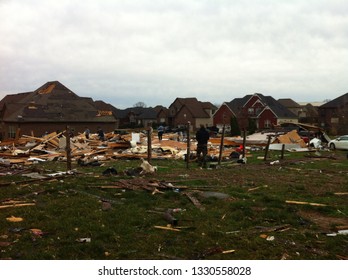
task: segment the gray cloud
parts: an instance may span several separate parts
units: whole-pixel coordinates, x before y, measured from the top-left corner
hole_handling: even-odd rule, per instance
[[[0,98],[6,94],[32,90],[50,80],[59,80],[79,95],[105,100],[120,108],[131,106],[138,101],[143,101],[150,106],[161,104],[168,106],[176,97],[195,96],[201,100],[219,103],[256,92],[272,95],[276,98],[290,97],[297,101],[314,101],[337,97],[347,91],[346,73],[348,66],[348,18],[344,13],[348,7],[347,1],[278,1],[273,0],[259,1],[214,1],[210,0],[130,1],[93,0],[79,1],[23,1],[1,1],[0,16],[2,20],[0,27],[0,35],[3,39],[0,48]]]

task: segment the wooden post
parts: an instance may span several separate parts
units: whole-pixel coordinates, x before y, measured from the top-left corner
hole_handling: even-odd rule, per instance
[[[224,141],[225,129],[225,124],[223,124],[222,134],[221,139],[220,145],[219,156],[218,165],[221,165],[222,154],[224,145]]]
[[[245,153],[246,139],[246,131],[244,128],[243,133],[243,149],[242,156],[244,160],[245,157]]]
[[[308,133],[308,141],[307,146],[310,151],[311,149],[310,143],[311,139],[311,134],[309,130]]]
[[[267,145],[265,150],[264,161],[268,160],[267,159],[269,148],[271,140],[271,135],[268,135],[268,140]]]
[[[67,169],[69,172],[72,168],[71,167],[71,155],[70,138],[70,130],[69,126],[66,126],[66,151],[67,165]]]
[[[150,162],[152,158],[152,128],[150,125],[147,129],[147,141],[148,145],[147,150],[147,159],[149,163],[150,163]]]
[[[285,159],[284,158],[285,144],[282,144],[281,157],[281,159]]]
[[[186,129],[187,137],[187,151],[186,162],[186,166],[187,170],[189,168],[190,154],[190,123],[188,120],[187,125],[187,131]]]
[[[22,128],[18,127],[16,133],[15,140],[18,140],[21,134],[21,129]]]

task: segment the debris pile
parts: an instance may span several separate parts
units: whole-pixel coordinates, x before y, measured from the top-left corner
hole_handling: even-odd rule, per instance
[[[67,146],[69,147],[72,160],[76,162],[81,166],[96,166],[102,164],[100,162],[117,159],[139,159],[148,157],[148,151],[149,141],[151,141],[151,158],[164,159],[185,159],[187,152],[187,139],[181,139],[180,135],[173,133],[164,135],[161,142],[154,133],[149,139],[147,133],[142,132],[123,134],[118,134],[115,132],[104,133],[103,139],[97,134],[91,134],[87,137],[82,132],[76,136],[65,137],[66,132],[54,132],[39,138],[37,137],[24,135],[16,140],[4,142],[0,142],[0,174],[2,172],[1,167],[7,167],[18,164],[23,165],[29,165],[40,162],[49,161],[67,161]],[[263,149],[269,143],[269,150],[280,150],[284,148],[289,151],[308,151],[308,145],[295,130],[290,132],[281,134],[267,133],[257,133],[247,136],[245,140],[240,137],[225,137],[223,140],[223,148],[220,149],[221,141],[221,137],[210,138],[208,144],[208,154],[211,161],[239,159],[242,153],[250,150]],[[193,137],[190,142],[190,157],[194,157],[196,150],[196,142]],[[314,148],[320,148],[321,144],[320,140],[315,138],[310,142]],[[67,138],[70,138],[70,145],[67,144]]]

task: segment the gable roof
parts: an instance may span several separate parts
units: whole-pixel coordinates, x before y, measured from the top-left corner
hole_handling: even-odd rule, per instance
[[[334,108],[339,107],[348,103],[348,93],[346,93],[320,106],[318,107],[321,108]]]
[[[48,82],[34,91],[17,95],[17,97],[11,97],[4,101],[6,107],[6,111],[3,117],[3,120],[8,121],[18,121],[18,117],[20,116],[22,121],[29,122],[94,122],[107,121],[113,122],[116,120],[112,117],[98,116],[98,110],[91,98],[80,97],[73,92],[58,81],[51,81],[53,82]]]
[[[32,92],[25,92],[27,93],[22,93],[6,95],[1,101],[0,99],[0,111],[2,110],[5,105],[5,104],[12,103],[16,103],[20,101],[20,100],[24,98],[29,94]]]
[[[180,112],[184,106],[187,108],[194,118],[210,118],[210,116],[206,110],[211,109],[211,110],[218,109],[212,103],[208,102],[204,102],[198,101],[196,97],[191,97],[189,98],[176,98],[176,99],[170,106],[170,107],[176,102],[178,102],[180,106],[176,112],[177,115]]]
[[[236,98],[229,102],[226,102],[226,104],[232,111],[236,116],[242,109],[245,104],[252,96],[253,95],[247,95],[242,98]]]
[[[242,98],[236,98],[231,101],[232,102],[226,103],[227,107],[228,105],[232,111],[236,116],[253,96],[257,96],[266,107],[268,106],[276,115],[279,118],[297,118],[297,116],[272,97],[270,96],[264,96],[264,95],[260,93],[256,93],[252,95],[247,95]]]
[[[287,108],[280,103],[272,97],[270,96],[265,96],[261,95],[265,103],[266,104],[267,104],[276,115],[279,118],[292,118],[297,119],[297,116]]]
[[[290,108],[299,108],[301,107],[300,104],[299,104],[290,98],[284,98],[282,99],[278,99],[278,102],[285,107]]]

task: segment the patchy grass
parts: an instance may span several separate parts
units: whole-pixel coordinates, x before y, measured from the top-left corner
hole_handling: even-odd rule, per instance
[[[348,192],[348,163],[345,152],[322,153],[333,158],[313,158],[306,154],[289,154],[278,164],[272,165],[256,158],[263,153],[253,153],[246,165],[224,163],[218,169],[201,169],[193,162],[188,170],[184,161],[153,160],[152,164],[158,166],[158,173],[141,178],[145,184],[151,181],[170,182],[180,190],[168,189],[154,195],[149,191],[139,187],[133,190],[122,188],[107,189],[100,186],[117,186],[122,179],[130,184],[139,178],[126,177],[122,171],[141,165],[138,160],[120,160],[108,162],[99,167],[84,167],[72,166],[78,170],[76,174],[45,181],[30,181],[20,174],[1,177],[0,196],[1,206],[9,199],[35,203],[35,206],[12,207],[0,209],[0,258],[6,259],[232,259],[340,259],[348,257],[348,235],[327,236],[327,233],[337,232],[337,226],[348,226],[348,214],[347,195],[336,195]],[[172,215],[178,220],[178,231],[159,229],[154,226],[166,227],[168,223],[164,218],[164,212],[176,208],[185,209]],[[37,165],[29,168],[42,173],[64,171],[65,164],[56,162]],[[102,172],[108,167],[114,167],[118,172],[118,176],[103,176]],[[198,209],[185,194],[191,192],[205,210]],[[288,204],[286,200],[324,204],[328,206]],[[21,222],[11,222],[6,219],[12,216],[23,218]],[[234,249],[234,253],[226,254],[222,252]],[[270,161],[279,158],[274,153]]]

